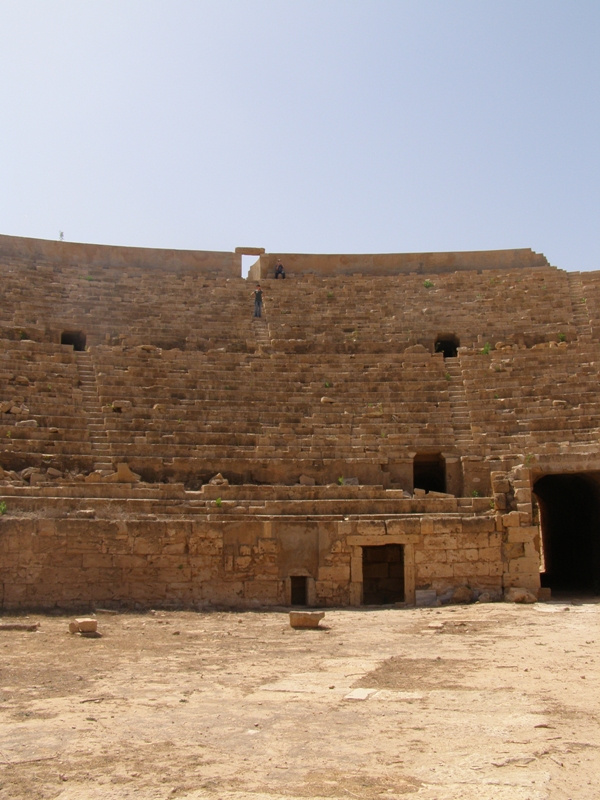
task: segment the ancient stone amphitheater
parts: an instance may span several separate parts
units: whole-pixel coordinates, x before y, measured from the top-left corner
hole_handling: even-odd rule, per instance
[[[499,598],[512,586],[543,596],[562,590],[595,592],[600,578],[600,403],[597,396],[600,359],[600,273],[563,272],[530,250],[361,256],[271,255],[248,247],[231,252],[158,251],[0,237],[2,300],[0,318],[0,608],[272,606],[276,605],[349,606]],[[263,318],[252,319],[254,281],[260,280],[266,297]],[[241,277],[241,254],[256,255],[248,280]],[[277,256],[286,266],[286,280],[273,280]]]

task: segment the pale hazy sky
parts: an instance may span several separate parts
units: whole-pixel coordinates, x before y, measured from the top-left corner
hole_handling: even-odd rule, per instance
[[[600,2],[596,0],[0,0],[0,234],[56,239],[62,229],[66,240],[123,245],[229,251],[240,245],[263,246],[270,252],[374,253],[531,247],[563,269],[600,269]]]

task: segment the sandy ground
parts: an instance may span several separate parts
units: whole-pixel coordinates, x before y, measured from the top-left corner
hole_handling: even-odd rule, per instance
[[[0,798],[59,798],[63,800],[120,800],[124,798],[218,798],[222,800],[291,800],[295,798],[455,800],[589,800],[600,797],[600,660],[600,604],[583,602],[521,606],[498,604],[422,609],[328,610],[319,630],[292,630],[284,611],[233,613],[163,612],[98,616],[101,639],[68,634],[68,617],[3,617],[0,622],[40,622],[39,632],[0,631]]]

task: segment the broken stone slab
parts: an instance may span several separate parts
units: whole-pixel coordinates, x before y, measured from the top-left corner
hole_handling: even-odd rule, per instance
[[[38,422],[34,419],[28,419],[26,420],[21,420],[15,423],[15,427],[26,428],[38,428]]]
[[[69,632],[73,634],[78,633],[97,633],[97,620],[88,616],[87,618],[77,618],[69,624]]]
[[[305,475],[301,475],[298,480],[298,484],[305,486],[315,486],[316,482],[314,478]]]
[[[523,587],[510,587],[505,591],[504,598],[506,602],[523,603],[537,603],[537,597],[530,591]]]
[[[209,485],[222,486],[229,486],[229,482],[228,479],[224,478],[221,473],[218,473],[209,480]]]
[[[38,630],[40,626],[39,622],[31,624],[25,623],[0,623],[0,631],[21,631],[34,632]]]
[[[372,688],[356,688],[346,695],[344,697],[345,700],[363,701],[367,699],[379,690]]]
[[[289,611],[290,626],[293,628],[318,628],[320,621],[324,618],[325,614],[324,612],[313,612]]]

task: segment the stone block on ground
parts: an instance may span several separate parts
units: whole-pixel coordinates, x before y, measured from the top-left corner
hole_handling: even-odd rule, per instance
[[[325,612],[291,611],[289,612],[290,626],[293,628],[318,628],[320,621],[325,617]]]
[[[452,595],[451,602],[458,604],[467,604],[473,602],[474,597],[474,593],[469,587],[465,586],[458,586],[454,591]]]
[[[513,586],[507,589],[504,596],[505,601],[517,603],[533,603],[537,602],[537,597],[531,592],[525,588]]]
[[[69,624],[69,632],[73,634],[77,633],[88,634],[97,634],[97,620],[93,618],[87,617],[85,618],[77,618]]]

